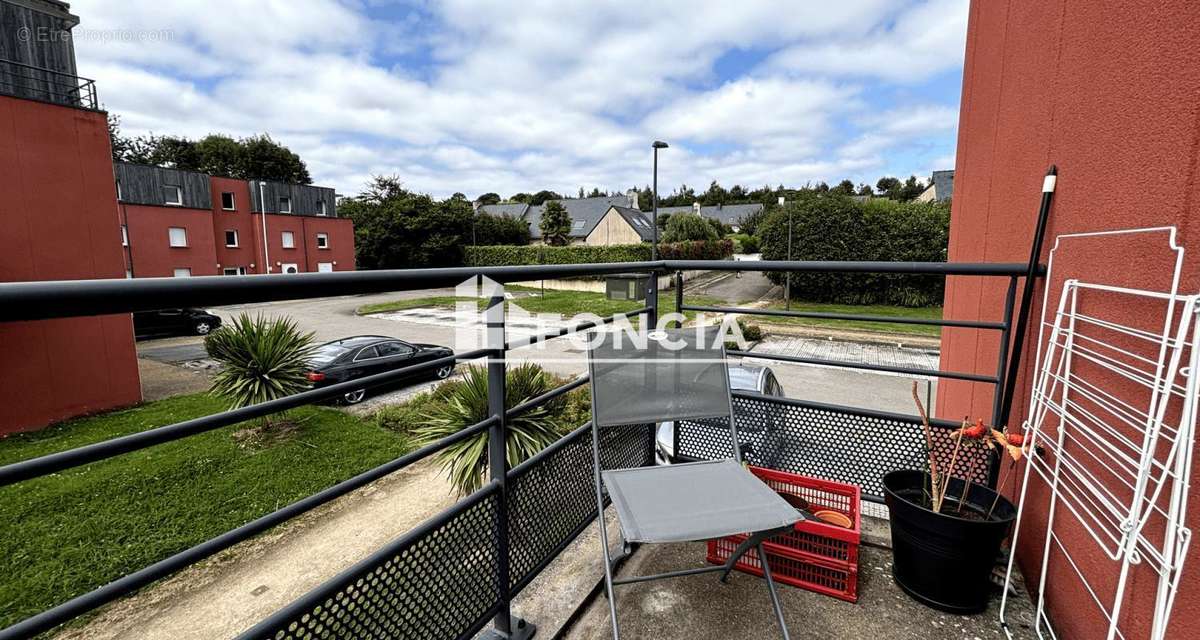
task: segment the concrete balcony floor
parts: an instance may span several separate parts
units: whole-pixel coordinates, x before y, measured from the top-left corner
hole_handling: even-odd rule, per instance
[[[999,588],[987,612],[971,617],[945,614],[921,605],[903,593],[891,578],[891,550],[864,545],[860,552],[859,601],[854,604],[784,585],[778,587],[792,639],[879,640],[986,640],[1006,637],[998,622]],[[664,640],[706,638],[781,639],[764,580],[756,576],[735,572],[726,585],[719,582],[717,573],[617,586],[616,590],[622,638]],[[641,575],[703,565],[705,555],[703,543],[642,546],[623,566],[618,575]],[[598,595],[563,637],[574,640],[610,639],[611,631],[606,597]],[[1026,596],[1009,598],[1009,621],[1015,638],[1032,638],[1033,607]]]

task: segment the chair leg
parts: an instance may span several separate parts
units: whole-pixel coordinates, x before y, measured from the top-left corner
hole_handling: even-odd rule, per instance
[[[741,557],[751,549],[757,547],[762,542],[780,533],[781,530],[771,530],[773,531],[758,532],[751,535],[736,548],[725,563],[723,571],[719,580],[723,583],[728,583],[728,577]],[[784,532],[791,527],[782,530]]]
[[[790,635],[784,618],[780,601],[769,565],[768,559],[764,548],[760,542],[757,546],[757,551],[768,587],[774,609],[784,640],[790,640]]]

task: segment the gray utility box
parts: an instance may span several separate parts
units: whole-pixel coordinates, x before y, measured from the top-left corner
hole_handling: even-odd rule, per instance
[[[646,300],[649,278],[649,274],[629,273],[623,274],[613,274],[606,277],[606,298],[613,300]]]

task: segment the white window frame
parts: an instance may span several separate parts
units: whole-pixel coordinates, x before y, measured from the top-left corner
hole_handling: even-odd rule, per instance
[[[169,227],[168,232],[169,246],[173,248],[187,248],[188,246],[187,230],[183,227]],[[182,234],[182,244],[177,243],[175,235],[176,230]]]
[[[328,233],[316,233],[316,245],[318,249],[327,250],[330,248],[329,237]]]
[[[317,272],[334,272],[335,270],[333,262],[317,262]],[[324,266],[328,266],[328,271],[323,271],[322,268]]]
[[[223,210],[228,211],[236,211],[236,195],[232,192],[221,192],[221,205]],[[228,195],[232,206],[225,206],[225,196]]]
[[[127,225],[121,225],[121,229],[122,245],[124,247],[129,247],[129,240],[128,236]]]
[[[237,248],[240,246],[239,241],[239,235],[237,229],[225,229],[225,246],[228,248]],[[233,242],[231,245],[229,242],[229,235],[231,232],[233,235]]]
[[[192,277],[192,272],[191,268],[175,268],[173,271],[173,277]]]
[[[224,267],[222,271],[222,275],[246,275],[246,267],[242,266],[238,266],[236,267]]]
[[[290,231],[281,231],[281,247],[285,249],[295,249],[295,241],[294,232]]]
[[[322,216],[326,216],[328,215],[326,202],[323,200],[318,200],[318,211],[317,215]]]
[[[176,185],[164,184],[163,187],[164,190],[173,188],[175,191],[175,200],[168,199],[164,199],[164,204],[170,206],[182,206],[183,202],[181,186]]]
[[[289,214],[293,212],[292,206],[292,202],[290,196],[281,196],[279,199],[279,204],[278,208],[280,213],[285,214]]]

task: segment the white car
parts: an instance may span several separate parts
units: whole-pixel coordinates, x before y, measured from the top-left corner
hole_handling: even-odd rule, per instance
[[[769,367],[756,365],[730,365],[729,370],[730,385],[732,390],[751,391],[766,395],[783,397],[784,393],[774,373]],[[672,464],[675,457],[674,432],[674,422],[665,422],[658,425],[656,440],[656,464],[665,465]]]

